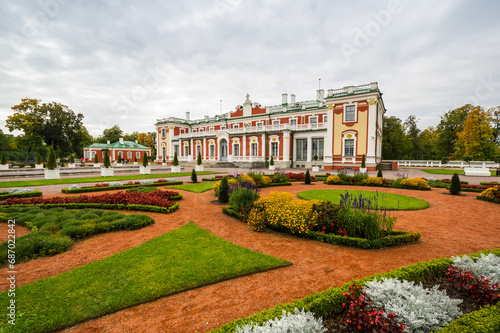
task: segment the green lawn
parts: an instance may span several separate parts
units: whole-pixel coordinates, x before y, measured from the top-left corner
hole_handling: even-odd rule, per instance
[[[201,193],[212,189],[215,183],[211,182],[204,182],[206,183],[186,184],[180,185],[168,186],[168,189],[177,189],[184,190],[196,193]]]
[[[291,264],[286,261],[241,247],[219,238],[200,228],[192,222],[182,227],[128,250],[58,275],[41,280],[16,288],[16,310],[17,316],[15,326],[8,324],[5,318],[0,322],[0,332],[49,332],[129,307],[183,291],[240,276]],[[2,292],[0,296],[0,304],[9,304],[8,292]]]
[[[464,175],[464,171],[461,169],[454,170],[438,169],[420,169],[423,171],[427,173],[433,174],[437,174],[452,175],[455,173],[456,173],[459,175]],[[491,176],[496,176],[496,171],[491,171]]]
[[[70,178],[66,178],[50,180],[32,180],[12,181],[0,182],[0,188],[14,187],[37,186],[60,184],[88,183],[103,182],[117,181],[126,180],[147,179],[156,178],[173,178],[177,177],[190,176],[192,172],[183,172],[181,173],[151,174],[147,175],[134,175],[124,176],[102,177],[90,177]],[[209,171],[203,171],[203,172],[196,173],[202,175],[209,174],[220,174],[220,173]]]
[[[402,210],[415,210],[424,209],[429,207],[429,203],[423,200],[403,195],[379,192],[378,193],[378,205],[387,209]],[[344,195],[348,191],[350,195],[359,196],[359,194],[366,198],[372,198],[377,196],[377,191],[345,190],[311,190],[300,192],[296,195],[301,199],[309,200],[316,199],[330,201],[334,204],[340,204],[340,194]]]

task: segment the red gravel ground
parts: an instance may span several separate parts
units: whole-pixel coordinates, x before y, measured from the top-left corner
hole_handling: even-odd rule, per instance
[[[394,214],[399,217],[394,229],[420,231],[422,235],[421,243],[381,250],[362,250],[321,243],[272,232],[257,233],[252,231],[243,223],[222,214],[220,206],[209,203],[214,199],[212,191],[199,194],[181,191],[184,196],[179,210],[169,215],[147,213],[155,219],[156,223],[141,230],[116,232],[97,236],[77,243],[71,251],[52,257],[39,259],[18,265],[17,285],[26,284],[49,276],[53,276],[133,247],[179,227],[190,221],[224,239],[242,246],[291,261],[292,266],[223,282],[164,298],[79,324],[61,332],[205,332],[238,318],[330,288],[358,278],[384,272],[421,261],[463,254],[500,247],[500,205],[476,200],[477,193],[465,193],[461,196],[450,196],[446,190],[416,191],[396,189],[378,189],[378,191],[408,195],[428,201],[431,207],[420,211],[401,211]],[[275,190],[295,193],[306,190],[319,189],[353,189],[345,186],[330,186],[319,183],[309,186],[295,183],[290,187],[269,188],[262,191],[263,195]],[[6,290],[6,268],[0,270],[0,290]],[[375,190],[371,187],[356,187],[356,190]],[[0,234],[5,235],[5,225],[0,225]],[[23,233],[19,227],[18,236]]]

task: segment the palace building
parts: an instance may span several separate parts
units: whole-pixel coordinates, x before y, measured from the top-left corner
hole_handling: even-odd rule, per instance
[[[381,160],[382,128],[383,114],[386,112],[378,84],[374,83],[358,86],[349,86],[339,89],[329,89],[325,98],[323,89],[317,90],[316,100],[296,101],[295,94],[283,94],[281,105],[265,106],[251,101],[248,93],[243,105],[237,106],[233,112],[191,120],[188,111],[185,119],[174,117],[158,119],[155,125],[157,132],[157,160],[161,162],[164,158],[170,164],[176,151],[180,162],[195,162],[199,152],[205,165],[214,162],[224,162],[243,167],[267,167],[272,155],[275,166],[279,168],[308,168],[315,166],[325,169],[337,169],[358,170],[361,164],[362,155],[366,155],[366,168],[373,171]]]

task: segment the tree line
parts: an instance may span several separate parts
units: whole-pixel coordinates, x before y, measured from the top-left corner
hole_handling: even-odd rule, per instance
[[[90,135],[83,123],[84,116],[80,113],[76,113],[65,105],[56,102],[44,103],[37,99],[23,98],[21,103],[12,107],[14,113],[7,118],[6,126],[9,131],[22,131],[19,135],[4,133],[0,128],[0,151],[11,152],[15,151],[29,153],[25,156],[32,156],[36,153],[46,156],[48,147],[52,147],[59,158],[66,157],[73,155],[80,159],[83,154],[83,148],[93,143],[106,143],[109,139],[111,143],[118,141],[122,136],[126,141],[135,141],[154,150],[152,156],[156,154],[155,146],[156,132],[140,133],[136,131],[130,134],[124,133],[118,125],[105,129],[101,135],[94,137]]]
[[[500,106],[494,107],[487,110],[480,106],[467,105],[445,112],[441,117],[439,124],[420,130],[417,125],[418,120],[415,115],[411,115],[404,121],[394,116],[384,117],[383,128],[382,158],[388,160],[461,160],[465,157],[475,160],[498,160],[500,153]]]

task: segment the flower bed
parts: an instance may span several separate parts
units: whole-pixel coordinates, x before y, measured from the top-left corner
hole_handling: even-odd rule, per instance
[[[60,191],[67,194],[74,193],[83,193],[103,191],[125,189],[132,188],[142,186],[159,186],[178,185],[182,185],[184,181],[169,181],[165,179],[160,179],[152,183],[141,181],[130,181],[124,184],[120,185],[113,186],[113,183],[99,183],[92,186],[68,188],[64,188]]]
[[[461,187],[461,191],[466,192],[482,192],[487,189],[495,186],[493,185],[466,185],[462,184]]]
[[[500,203],[500,185],[496,185],[485,190],[479,195],[476,198],[480,200],[492,202],[496,203]]]
[[[351,176],[343,173],[338,173],[340,174],[328,176],[325,181],[325,184],[332,185],[353,185],[364,186],[387,187],[401,188],[405,189],[420,190],[430,190],[431,188],[426,180],[422,178],[399,178],[395,180],[389,180],[385,178],[381,177],[371,177],[367,175],[363,174],[359,174]]]
[[[288,172],[282,174],[287,177],[289,181],[293,182],[296,181],[304,181],[305,179],[305,173],[299,173]],[[311,181],[315,182],[316,180],[315,176],[311,175]]]
[[[23,189],[19,189],[20,190],[25,190],[23,191],[13,191],[15,190],[19,190],[17,189],[14,189],[10,191],[0,192],[0,201],[2,201],[11,198],[21,198],[36,197],[40,197],[44,194],[42,192],[37,190]]]
[[[328,290],[310,295],[304,298],[295,300],[291,303],[281,304],[267,310],[262,311],[248,317],[238,319],[217,329],[211,331],[211,333],[231,333],[236,332],[238,327],[242,327],[250,323],[259,324],[263,324],[269,320],[282,317],[284,311],[293,313],[296,309],[313,312],[316,317],[327,317],[333,314],[338,315],[344,313],[343,303],[345,304],[346,300],[342,293],[349,292],[349,287],[355,284],[364,285],[368,282],[382,279],[383,278],[396,278],[402,280],[412,281],[416,283],[430,281],[440,278],[444,278],[448,267],[452,263],[452,259],[448,258],[441,258],[426,262],[422,262],[385,273],[373,275],[362,279],[349,282],[338,288],[334,287]],[[482,251],[481,253],[492,253],[498,256],[500,255],[500,249]],[[470,316],[477,326],[482,324],[482,319],[477,320],[472,316]],[[468,255],[473,258],[479,257],[480,253]],[[457,320],[463,322],[465,317]],[[469,320],[465,325],[472,323]],[[486,319],[491,321],[491,316]],[[452,322],[449,327],[453,326],[454,322]],[[491,308],[487,308],[489,312]]]
[[[155,191],[150,193],[136,192],[126,192],[110,193],[93,196],[84,195],[77,197],[58,197],[48,198],[16,199],[18,198],[8,199],[1,204],[6,205],[38,205],[42,207],[63,207],[79,209],[84,208],[122,209],[129,210],[138,210],[168,213],[172,212],[178,208],[178,204],[172,201],[182,199],[182,195],[177,192],[169,191]]]

